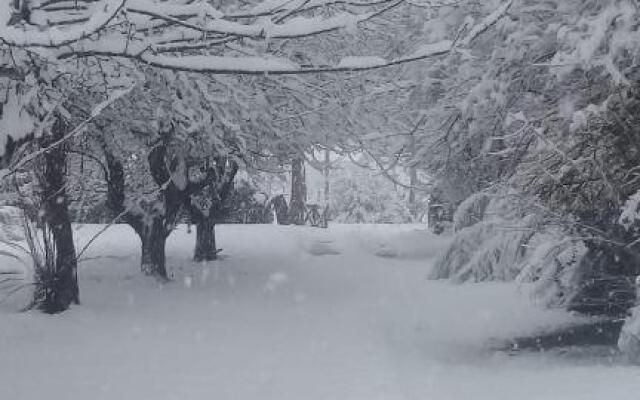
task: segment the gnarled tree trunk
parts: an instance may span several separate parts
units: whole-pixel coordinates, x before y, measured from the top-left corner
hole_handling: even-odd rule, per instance
[[[218,250],[216,246],[215,227],[215,218],[212,216],[203,217],[196,222],[196,243],[194,253],[194,261],[211,261],[216,259],[217,257]]]
[[[168,279],[166,264],[165,250],[167,237],[162,218],[155,217],[150,225],[146,225],[141,229],[137,231],[141,241],[141,271],[146,275],[156,277],[163,280]]]
[[[108,173],[107,180],[108,193],[107,197],[109,207],[113,214],[129,224],[139,236],[141,243],[141,271],[146,275],[153,276],[163,280],[168,280],[165,251],[166,240],[173,228],[182,201],[181,192],[171,180],[171,172],[168,168],[175,167],[174,163],[168,163],[167,146],[166,142],[170,137],[161,142],[153,148],[148,157],[148,161],[153,179],[160,189],[158,201],[162,207],[149,206],[148,214],[139,211],[127,210],[125,206],[125,174],[124,167],[121,161],[117,159],[104,142],[101,143],[105,154]]]
[[[229,211],[227,204],[233,189],[233,183],[238,170],[238,163],[229,157],[214,157],[214,165],[208,166],[207,176],[200,182],[192,183],[191,188],[185,193],[189,195],[188,201],[192,222],[196,223],[196,243],[194,251],[194,261],[211,261],[216,259],[219,251],[216,246],[215,226]],[[208,206],[203,210],[194,196],[194,194],[208,197]]]

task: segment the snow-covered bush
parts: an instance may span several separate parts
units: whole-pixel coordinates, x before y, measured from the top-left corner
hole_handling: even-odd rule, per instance
[[[0,302],[4,302],[12,298],[19,292],[30,289],[31,285],[33,270],[29,265],[28,260],[32,255],[32,250],[26,241],[28,237],[25,224],[26,220],[24,212],[16,206],[6,205],[6,201],[0,201],[4,205],[0,205]],[[6,200],[4,195],[2,200]]]
[[[19,208],[12,206],[4,205],[0,201],[0,243],[7,245],[11,245],[13,243],[19,242],[23,240],[23,236],[20,228],[21,226],[22,214]]]
[[[579,265],[587,250],[583,242],[562,229],[546,224],[543,215],[531,211],[526,202],[521,202],[517,197],[507,196],[489,198],[485,195],[473,195],[459,206],[454,218],[457,228],[451,244],[439,255],[429,275],[429,279],[449,279],[455,283],[490,281],[517,281],[521,283],[532,283],[532,296],[547,306],[563,306],[569,304],[579,291],[580,283]],[[482,216],[479,221],[473,221],[478,216]]]
[[[631,315],[626,319],[621,331],[618,341],[618,347],[622,353],[626,356],[629,361],[636,364],[640,364],[640,306],[636,306],[632,311]]]
[[[225,205],[223,219],[225,223],[249,223],[253,224],[262,223],[271,223],[273,219],[272,211],[266,206],[268,199],[266,194],[258,192],[256,187],[248,180],[241,179],[237,183],[230,194],[230,197]]]
[[[455,282],[498,280],[513,280],[519,275],[526,252],[526,246],[536,232],[535,228],[537,220],[535,215],[520,215],[508,198],[503,199],[497,198],[490,201],[481,209],[485,219],[465,227],[463,222],[470,223],[474,215],[484,201],[481,196],[474,196],[469,202],[463,202],[459,208],[460,212],[456,212],[456,233],[449,247],[444,250],[437,259],[430,274],[430,279],[450,279]]]
[[[43,176],[42,163],[34,162],[32,170],[19,170],[3,182],[0,212],[0,256],[6,258],[0,262],[0,266],[9,266],[9,268],[0,268],[0,277],[3,273],[7,277],[0,282],[0,290],[4,289],[2,295],[5,300],[15,294],[24,293],[28,298],[22,306],[26,308],[36,308],[48,312],[59,312],[51,308],[52,298],[55,298],[62,283],[58,275],[57,262],[58,252],[53,232],[55,228],[46,222],[45,209],[42,198],[42,184]]]
[[[484,193],[480,192],[470,196],[459,205],[456,210],[453,217],[453,223],[455,231],[458,231],[467,227],[469,227],[483,220],[485,211],[489,203],[489,197]]]
[[[579,266],[582,259],[588,251],[583,241],[574,238],[559,229],[550,228],[534,235],[528,245],[520,267],[520,272],[516,280],[521,283],[534,282],[532,293],[533,297],[542,304],[550,307],[563,306],[567,305],[579,290]]]
[[[636,264],[633,253],[621,247],[595,237],[587,238],[581,236],[580,229],[572,228],[570,223],[561,228],[542,216],[535,213],[519,215],[503,201],[490,201],[484,220],[456,232],[450,246],[438,257],[430,274],[430,279],[449,279],[455,283],[500,280],[530,284],[531,296],[544,306],[565,308],[582,313],[594,315],[622,316],[635,303],[636,295],[631,277]]]
[[[480,222],[457,232],[450,246],[438,257],[430,274],[430,279],[450,279],[454,282],[500,280],[507,281],[515,279],[520,272],[520,268],[525,252],[525,247],[532,235],[531,231],[527,229],[528,219],[524,219],[520,227],[506,227],[497,222]]]
[[[57,312],[49,308],[51,296],[55,296],[56,290],[61,283],[57,277],[56,262],[57,253],[52,228],[45,224],[42,217],[32,220],[29,216],[35,213],[23,202],[20,207],[8,206],[0,207],[0,297],[3,301],[21,293],[18,300],[25,309],[37,308],[47,312]]]

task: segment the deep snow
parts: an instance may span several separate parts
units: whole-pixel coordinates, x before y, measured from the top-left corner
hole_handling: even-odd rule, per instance
[[[219,246],[224,248],[222,261],[198,264],[188,262],[195,233],[187,234],[183,226],[171,236],[168,245],[168,261],[174,276],[173,282],[162,285],[138,274],[138,242],[127,226],[111,227],[89,251],[80,271],[82,305],[58,316],[15,312],[16,298],[4,303],[0,318],[0,400],[40,399],[81,400],[113,399],[322,400],[479,399],[637,399],[640,394],[640,368],[627,366],[614,355],[610,357],[556,352],[511,356],[490,350],[492,340],[529,333],[545,327],[568,324],[577,318],[560,311],[546,311],[534,305],[523,287],[500,283],[455,285],[425,280],[433,255],[448,239],[433,236],[418,226],[335,226],[327,230],[304,227],[252,226],[219,226]],[[99,227],[86,225],[75,232],[81,246]]]

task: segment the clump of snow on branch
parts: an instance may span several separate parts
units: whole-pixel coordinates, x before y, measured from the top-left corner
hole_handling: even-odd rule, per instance
[[[92,34],[102,29],[112,20],[125,4],[126,0],[105,0],[90,6],[88,20],[81,24],[76,24],[71,27],[51,27],[45,30],[34,28],[28,29],[18,28],[8,25],[7,15],[11,16],[12,12],[11,2],[4,2],[4,5],[0,6],[0,22],[5,22],[0,24],[0,37],[6,43],[13,46],[24,47],[34,46],[53,47],[64,46],[88,37]]]
[[[627,200],[622,208],[622,211],[619,220],[620,224],[624,226],[627,230],[631,229],[634,224],[640,219],[640,190],[634,194]]]
[[[351,56],[349,57],[345,57],[340,60],[338,67],[343,68],[354,68],[373,67],[385,65],[387,62],[386,60],[380,57],[368,56],[363,56],[359,57],[355,56]]]

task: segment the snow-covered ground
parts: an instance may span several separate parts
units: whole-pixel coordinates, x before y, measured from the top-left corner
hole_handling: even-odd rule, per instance
[[[49,316],[33,312],[16,313],[7,302],[0,314],[0,399],[121,400],[207,399],[224,400],[290,400],[509,399],[637,399],[640,394],[640,368],[625,365],[615,357],[563,356],[557,353],[510,355],[492,352],[488,345],[495,339],[534,332],[538,329],[570,323],[575,318],[561,311],[546,311],[534,306],[522,287],[511,284],[456,285],[425,281],[431,258],[447,239],[433,236],[416,226],[336,226],[326,230],[303,227],[251,226],[219,226],[219,243],[225,258],[213,263],[195,264],[189,261],[194,236],[181,227],[168,241],[168,261],[175,279],[165,286],[138,274],[138,242],[127,226],[112,227],[93,245],[80,269],[82,305],[61,315]],[[81,245],[100,227],[86,225],[75,232]]]

